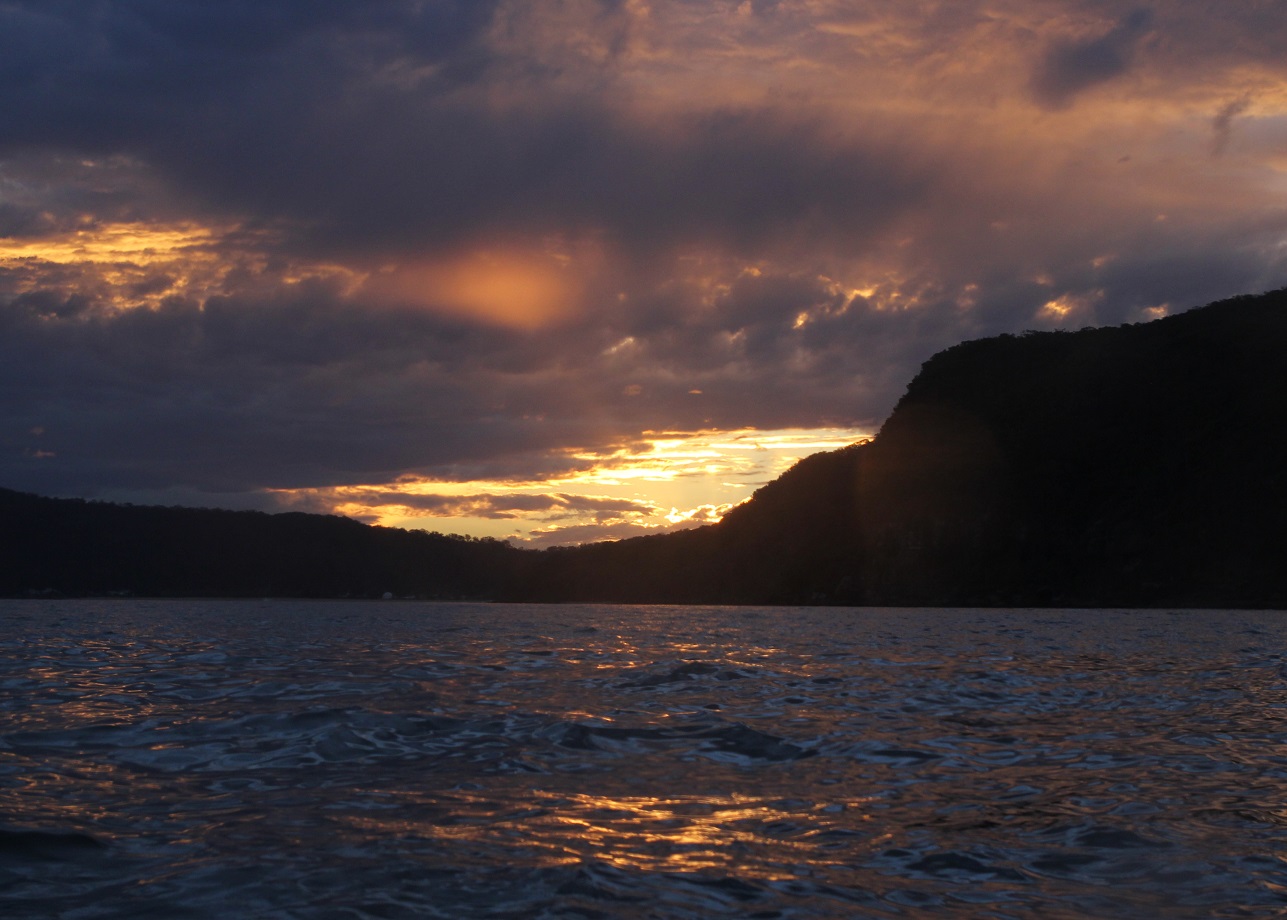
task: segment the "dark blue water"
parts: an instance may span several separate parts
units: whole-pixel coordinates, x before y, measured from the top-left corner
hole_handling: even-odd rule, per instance
[[[1287,915],[1287,614],[1278,613],[563,607],[381,603],[48,601],[0,603],[0,916],[16,918],[393,918],[1266,917]]]

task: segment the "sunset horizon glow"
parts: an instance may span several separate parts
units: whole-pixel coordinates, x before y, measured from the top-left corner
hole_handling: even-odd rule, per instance
[[[458,535],[504,539],[535,548],[654,534],[719,522],[727,511],[747,500],[756,489],[780,475],[801,459],[816,452],[836,449],[869,439],[866,431],[830,428],[814,430],[675,432],[645,432],[642,441],[605,454],[574,450],[567,453],[572,469],[539,480],[451,481],[404,478],[392,483],[317,490],[283,490],[274,494],[282,504],[311,511],[339,514],[369,523],[411,529],[449,531]]]

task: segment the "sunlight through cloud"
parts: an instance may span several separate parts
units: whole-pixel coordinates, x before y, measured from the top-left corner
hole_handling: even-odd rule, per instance
[[[660,532],[718,522],[730,510],[803,457],[821,451],[839,449],[871,436],[862,429],[825,428],[683,432],[645,432],[639,443],[602,451],[570,450],[561,453],[575,464],[575,470],[541,479],[449,481],[409,477],[393,483],[306,490],[279,490],[273,493],[283,505],[346,515],[373,523],[509,539],[535,546],[570,544]]]

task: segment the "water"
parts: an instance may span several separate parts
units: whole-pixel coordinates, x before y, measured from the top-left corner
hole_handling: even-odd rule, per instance
[[[7,918],[459,918],[956,917],[969,918],[1266,917],[1287,914],[1287,616],[1274,613],[485,606],[388,603],[0,601],[0,914]]]

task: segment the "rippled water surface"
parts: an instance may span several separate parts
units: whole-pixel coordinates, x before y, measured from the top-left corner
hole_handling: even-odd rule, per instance
[[[495,606],[408,603],[0,601],[0,916],[81,918],[726,917],[1267,917],[1287,914],[1287,616],[1278,613]]]

